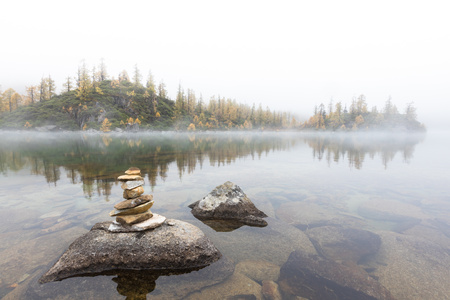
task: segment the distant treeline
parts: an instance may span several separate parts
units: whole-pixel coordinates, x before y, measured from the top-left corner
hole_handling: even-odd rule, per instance
[[[288,112],[279,112],[260,106],[243,104],[231,99],[213,96],[206,102],[191,89],[184,90],[180,85],[175,99],[170,99],[163,81],[156,85],[151,71],[143,85],[141,73],[136,64],[131,80],[125,69],[118,75],[117,79],[108,75],[103,59],[98,66],[89,70],[84,63],[79,67],[76,77],[66,77],[60,93],[57,94],[54,80],[50,76],[42,78],[39,84],[26,87],[26,94],[22,95],[10,88],[0,93],[0,128],[25,129],[50,125],[56,125],[58,129],[71,130],[84,130],[93,129],[107,132],[116,128],[158,130],[165,129],[188,130],[236,130],[267,129],[271,130],[296,129],[335,130],[350,130],[399,127],[411,130],[418,130],[424,128],[416,119],[416,110],[412,103],[408,105],[404,114],[400,114],[395,106],[388,100],[385,107],[380,111],[375,107],[369,112],[364,96],[354,99],[349,110],[339,102],[334,105],[330,102],[328,112],[323,104],[316,108],[313,117],[301,124]]]
[[[403,114],[399,112],[397,108],[392,102],[390,98],[385,102],[384,108],[380,109],[374,106],[369,110],[366,100],[364,95],[360,95],[357,99],[353,99],[349,108],[340,102],[333,105],[332,100],[328,105],[328,110],[323,103],[315,107],[314,115],[302,124],[301,128],[306,129],[329,130],[359,130],[382,129],[393,129],[412,130],[416,131],[425,130],[425,126],[417,121],[416,107],[412,103],[408,103]]]

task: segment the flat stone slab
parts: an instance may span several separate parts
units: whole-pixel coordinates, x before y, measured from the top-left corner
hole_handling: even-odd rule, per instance
[[[153,196],[151,195],[141,195],[140,197],[131,199],[128,199],[120,202],[115,205],[114,206],[115,209],[119,210],[136,207],[137,206],[144,203],[149,202],[153,200]]]
[[[122,216],[117,216],[116,218],[116,222],[123,225],[124,226],[130,226],[134,224],[140,223],[151,218],[154,215],[149,211],[146,212],[134,215]]]
[[[156,228],[160,226],[164,223],[166,219],[164,216],[158,214],[154,214],[151,218],[139,223],[129,226],[121,224],[118,222],[112,222],[110,226],[108,227],[108,231],[113,232],[136,232],[143,231]]]
[[[123,209],[119,210],[114,210],[110,212],[110,216],[119,216],[132,215],[141,213],[145,212],[151,208],[154,202],[155,201],[150,201],[152,202],[147,202],[132,208]]]
[[[139,180],[143,180],[143,178],[139,175],[122,175],[117,178],[120,181]]]
[[[128,180],[130,181],[126,181],[122,182],[121,187],[122,189],[126,190],[133,189],[137,187],[145,185],[144,184],[144,180]]]
[[[153,230],[148,230],[139,232],[115,233],[108,231],[111,222],[96,223],[89,232],[76,239],[48,272],[41,277],[39,282],[43,283],[61,280],[70,277],[92,275],[113,270],[180,270],[204,267],[218,260],[222,256],[219,251],[197,226],[181,221],[173,219],[169,220],[172,225],[165,223]]]

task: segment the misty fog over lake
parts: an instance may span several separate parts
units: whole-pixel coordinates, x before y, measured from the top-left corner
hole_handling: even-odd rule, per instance
[[[93,134],[80,132],[62,132],[52,133],[0,131],[0,299],[123,299],[124,295],[156,299],[207,299],[217,292],[224,297],[252,295],[262,299],[261,286],[268,281],[276,282],[284,299],[291,299],[296,295],[298,286],[291,284],[298,274],[286,271],[286,263],[292,253],[299,251],[315,255],[338,266],[366,275],[389,291],[395,299],[450,299],[450,195],[448,186],[450,181],[450,134],[446,132],[410,133],[363,132],[359,133],[258,132],[178,133],[174,132]],[[200,228],[235,267],[233,276],[212,286],[206,273],[214,264],[199,271],[179,275],[151,274],[156,285],[144,288],[147,274],[142,275],[142,282],[125,281],[119,290],[115,276],[77,277],[42,285],[37,282],[76,238],[87,232],[95,223],[114,220],[108,214],[114,205],[122,200],[122,190],[116,178],[131,166],[140,168],[145,181],[144,189],[154,197],[153,212],[190,223]],[[243,226],[231,231],[218,231],[192,216],[188,205],[202,198],[217,186],[229,180],[241,187],[254,204],[268,215],[268,226],[263,228]],[[144,292],[134,289],[137,284],[142,284]],[[229,283],[242,281],[242,285]]]

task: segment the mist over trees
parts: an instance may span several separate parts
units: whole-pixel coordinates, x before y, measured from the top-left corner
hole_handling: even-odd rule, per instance
[[[401,114],[390,98],[385,102],[384,106],[380,109],[374,106],[369,110],[368,104],[364,95],[360,95],[358,98],[354,98],[350,104],[349,108],[341,102],[334,103],[330,101],[327,107],[322,103],[314,108],[314,114],[299,127],[305,129],[343,131],[350,130],[389,129],[418,130],[425,130],[425,126],[417,120],[416,108],[412,102],[407,104],[403,113]]]
[[[126,70],[121,71],[116,78],[108,74],[106,64],[101,60],[98,66],[89,69],[84,62],[79,66],[75,77],[68,76],[64,81],[58,95],[54,80],[49,76],[41,78],[38,84],[25,87],[26,92],[23,96],[10,88],[4,91],[0,90],[0,124],[1,128],[26,129],[48,125],[56,125],[58,129],[73,130],[84,130],[93,129],[107,132],[117,128],[126,129],[147,129],[152,130],[169,129],[195,131],[200,130],[276,130],[285,129],[326,130],[356,130],[395,127],[403,127],[409,130],[417,130],[424,127],[417,121],[416,109],[411,102],[402,115],[389,98],[382,110],[374,107],[369,111],[364,95],[352,101],[349,109],[339,101],[335,104],[330,102],[327,109],[322,103],[314,109],[314,114],[307,121],[300,123],[288,112],[278,112],[265,107],[239,103],[235,100],[215,95],[206,101],[192,89],[185,89],[179,84],[175,99],[170,99],[164,81],[156,83],[153,74],[149,71],[146,80],[135,64],[131,78]]]
[[[99,65],[91,70],[83,62],[79,67],[75,77],[67,77],[62,85],[60,94],[56,94],[55,84],[50,75],[42,78],[39,84],[26,87],[26,95],[20,95],[12,89],[0,92],[0,125],[5,128],[23,128],[26,123],[26,128],[55,124],[63,129],[76,130],[98,129],[107,131],[116,128],[126,128],[138,124],[142,128],[153,129],[204,130],[212,129],[217,130],[264,128],[277,129],[288,128],[295,124],[290,113],[273,111],[266,107],[242,104],[234,100],[218,96],[214,96],[206,102],[191,89],[185,90],[180,84],[175,100],[170,99],[164,81],[156,84],[153,75],[149,72],[144,85],[142,73],[136,64],[131,77],[125,69],[116,78],[109,75],[103,59]]]

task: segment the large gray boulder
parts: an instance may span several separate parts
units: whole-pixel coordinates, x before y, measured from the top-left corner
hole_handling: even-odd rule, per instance
[[[92,275],[113,270],[183,270],[204,267],[218,260],[222,256],[219,251],[197,226],[174,219],[168,220],[161,226],[154,229],[140,232],[132,232],[118,233],[107,231],[112,222],[104,222],[95,224],[90,231],[73,242],[61,257],[48,272],[41,277],[40,283],[43,283],[60,280],[70,277],[85,275]]]
[[[252,202],[242,190],[240,187],[229,181],[228,181],[221,185],[218,186],[207,195],[200,200],[189,205],[192,214],[197,218],[201,220],[225,220],[232,221],[252,226],[267,226],[267,222],[261,218],[268,217],[265,213],[256,208]],[[234,226],[239,227],[239,225],[235,225]]]

